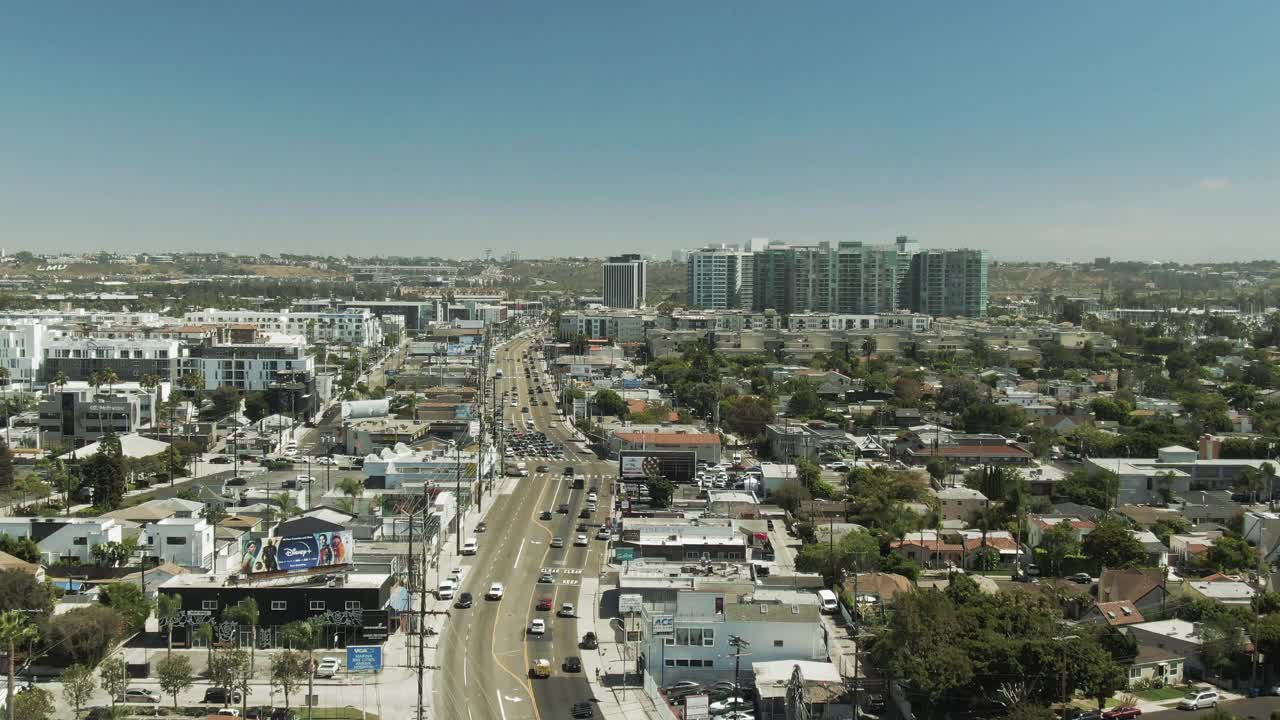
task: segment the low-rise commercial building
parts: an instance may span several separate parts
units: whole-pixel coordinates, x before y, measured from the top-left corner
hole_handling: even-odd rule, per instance
[[[42,563],[53,564],[63,560],[84,563],[93,563],[92,547],[107,543],[119,543],[122,539],[122,526],[118,521],[108,518],[29,518],[8,517],[0,519],[0,533],[17,538],[29,538],[39,547]]]

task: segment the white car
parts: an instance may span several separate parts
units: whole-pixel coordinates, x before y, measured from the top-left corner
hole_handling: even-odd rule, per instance
[[[1178,704],[1178,709],[1190,710],[1194,710],[1202,708],[1216,707],[1219,701],[1219,696],[1216,691],[1199,689],[1191,691],[1180,700]]]
[[[724,714],[718,716],[718,720],[755,720],[755,716],[751,713],[746,711],[735,711]]]
[[[302,484],[310,483],[314,481],[314,477],[309,475],[301,474],[295,477],[295,481]]]
[[[543,635],[546,630],[546,625],[544,620],[540,619],[535,619],[531,621],[529,628],[529,633],[535,635]]]
[[[318,665],[315,673],[315,677],[320,678],[333,678],[340,670],[340,663],[338,659],[334,657],[323,657]]]
[[[337,465],[336,461],[332,458],[328,457],[321,457],[316,460],[316,464],[328,466]]]
[[[455,584],[460,585],[465,574],[465,568],[460,566],[455,568],[450,572],[449,577]]]
[[[464,543],[461,552],[462,555],[475,555],[478,551],[478,540],[475,538],[468,538]]]
[[[732,711],[744,711],[752,709],[752,702],[741,696],[731,696],[710,704],[709,708],[712,714],[719,714]]]
[[[575,539],[575,546],[586,546],[589,544],[587,535],[583,534],[578,534]]]
[[[573,603],[563,603],[557,614],[560,617],[570,618],[575,617],[576,610]]]
[[[504,587],[502,583],[492,583],[485,597],[490,600],[502,600],[504,592]]]

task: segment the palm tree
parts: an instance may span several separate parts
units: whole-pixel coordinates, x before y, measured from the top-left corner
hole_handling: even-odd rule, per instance
[[[878,344],[874,336],[868,336],[862,341],[861,348],[866,359],[869,361],[871,355],[875,353],[878,347]]]
[[[280,636],[283,643],[289,648],[300,647],[308,652],[308,719],[311,714],[311,707],[310,698],[313,694],[314,664],[314,649],[323,641],[324,631],[323,623],[318,618],[314,617],[307,620],[292,621],[281,628]]]
[[[112,393],[114,384],[120,383],[120,378],[114,369],[108,368],[102,372],[102,376],[103,384],[107,385],[108,389],[108,396]]]
[[[59,387],[60,390],[65,389],[66,384],[69,382],[69,378],[64,370],[59,370],[54,377],[53,384]]]
[[[158,598],[157,616],[167,629],[167,655],[172,653],[172,642],[173,626],[182,607],[182,595],[162,593]]]
[[[39,635],[38,629],[29,623],[24,613],[19,610],[9,610],[0,615],[0,643],[7,648],[8,668],[8,677],[7,694],[8,720],[15,720],[14,686],[15,674],[15,648],[25,643],[36,639]]]
[[[8,397],[10,372],[6,367],[0,367],[0,380],[3,384],[5,393],[4,398],[5,428],[5,445],[11,445],[10,438],[10,414]]]
[[[194,634],[196,639],[201,641],[206,645],[207,651],[207,664],[212,661],[212,657],[214,633],[213,628],[211,624],[206,623],[201,625],[196,629]]]
[[[242,625],[249,625],[251,629],[251,665],[256,658],[256,629],[260,620],[260,612],[255,599],[248,598],[231,607],[224,613],[224,617]]]

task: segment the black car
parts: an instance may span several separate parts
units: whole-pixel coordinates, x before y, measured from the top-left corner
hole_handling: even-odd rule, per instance
[[[271,712],[270,720],[297,720],[297,714],[292,709],[280,708],[276,708]]]
[[[228,705],[241,703],[242,697],[240,691],[233,691],[226,688],[218,687],[212,687],[207,689],[201,702],[205,704],[209,704]]]
[[[546,465],[538,465],[536,468],[536,472],[548,472],[550,468]]]
[[[569,504],[561,504],[558,509],[558,512],[562,514],[569,514]]]
[[[467,592],[462,592],[455,603],[455,607],[461,609],[471,608],[473,604],[473,597],[471,593]]]
[[[594,706],[589,702],[577,702],[572,706],[571,715],[574,718],[594,718]]]
[[[475,528],[475,532],[479,533],[483,533],[487,531],[487,526],[486,522],[482,521],[477,524]]]
[[[564,469],[562,474],[567,477],[572,477],[574,474],[574,468],[571,466],[566,466]]]
[[[569,656],[564,659],[563,668],[565,672],[574,673],[582,672],[582,666],[580,658],[576,656]]]
[[[540,520],[544,521],[553,520],[553,515],[551,511],[543,511],[540,516]]]
[[[583,635],[580,645],[582,649],[598,649],[598,644],[596,634],[593,632],[588,632]]]
[[[229,486],[243,486],[247,485],[247,478],[242,476],[238,476],[229,479],[225,482]]]
[[[586,523],[579,523],[575,531],[580,533],[584,532],[588,532],[588,527]]]
[[[590,510],[584,507],[579,514],[579,519],[590,519],[592,515]]]
[[[218,457],[211,458],[208,462],[211,464],[231,464],[233,459],[223,456],[216,456]]]

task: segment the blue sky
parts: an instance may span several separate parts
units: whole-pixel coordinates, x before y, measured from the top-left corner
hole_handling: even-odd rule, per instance
[[[217,249],[237,251],[466,255],[515,249],[526,255],[651,252],[747,239],[888,241],[905,232],[928,246],[984,246],[1000,259],[1114,257],[1192,260],[1276,257],[1280,150],[1278,3],[952,2],[352,3],[347,2],[95,3],[53,1],[8,8],[0,32],[0,242],[6,249]]]

